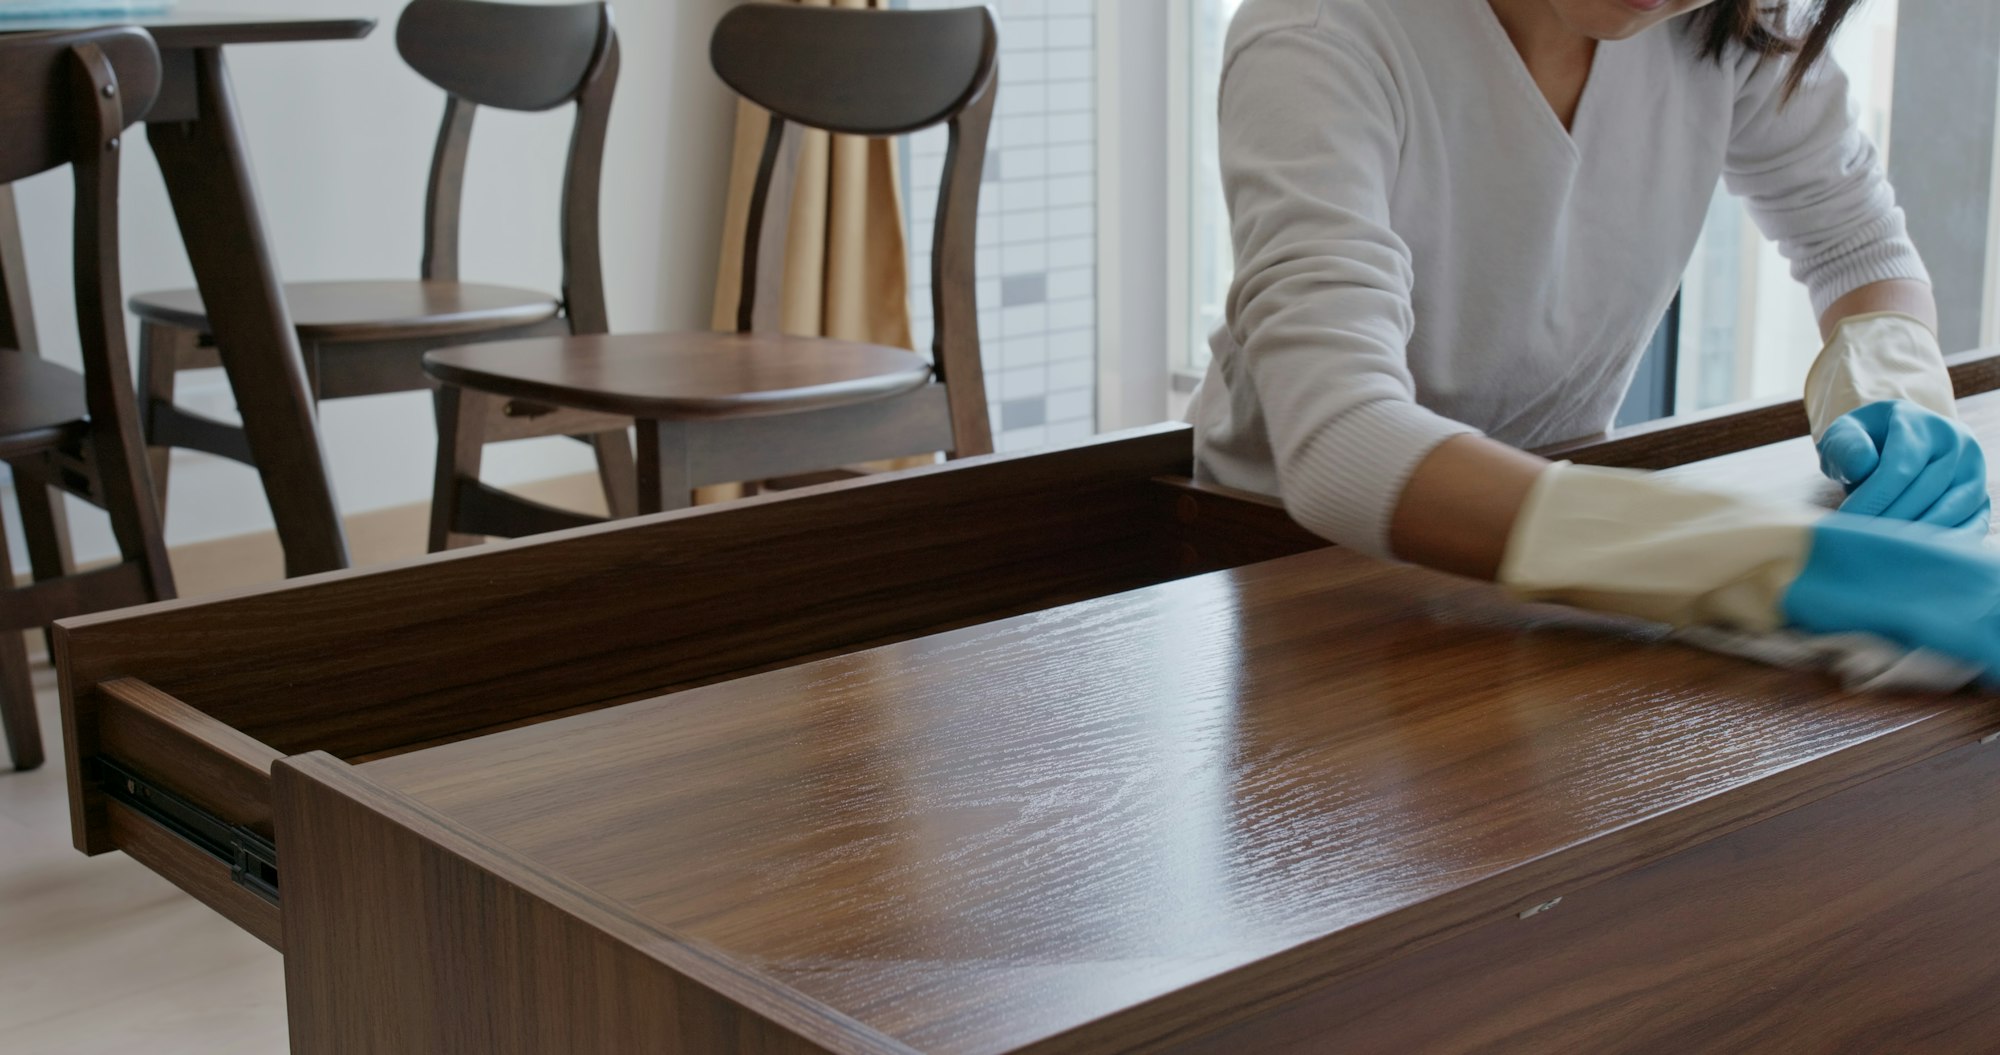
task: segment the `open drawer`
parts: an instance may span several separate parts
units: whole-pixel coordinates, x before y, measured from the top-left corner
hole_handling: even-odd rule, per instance
[[[1322,546],[1269,501],[1191,484],[1187,428],[1167,425],[1035,455],[989,457],[449,553],[395,566],[321,575],[215,599],[166,603],[63,622],[56,633],[75,842],[87,854],[122,849],[261,938],[281,948],[282,836],[271,824],[271,766],[277,759],[319,750],[355,763],[832,655]]]

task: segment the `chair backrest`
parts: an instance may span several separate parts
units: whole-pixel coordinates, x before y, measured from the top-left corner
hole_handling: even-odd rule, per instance
[[[759,245],[787,121],[835,133],[880,137],[906,134],[946,122],[950,128],[931,254],[935,330],[933,359],[939,378],[947,384],[958,457],[991,452],[974,291],[978,198],[998,81],[997,62],[998,31],[992,13],[985,6],[919,11],[889,11],[752,3],[732,9],[720,21],[711,40],[711,63],[726,85],[772,114],[746,223],[737,327],[747,333],[754,314]]]
[[[519,111],[544,111],[574,102],[578,108],[565,169],[561,229],[564,299],[572,330],[580,335],[609,332],[601,266],[599,207],[603,151],[620,59],[610,6],[603,2],[543,5],[467,0],[413,0],[404,10],[397,27],[398,52],[413,69],[449,94],[432,166],[425,215],[425,239],[421,270],[424,279],[455,280],[459,277],[459,234],[466,160],[474,116],[480,105]]]
[[[150,111],[161,87],[161,59],[151,35],[133,27],[0,37],[0,183],[8,183],[70,163],[75,186],[73,274],[85,392],[99,479],[125,481],[125,489],[106,484],[104,498],[120,548],[128,559],[141,557],[155,597],[172,596],[159,537],[158,508],[152,501],[129,364],[120,273],[118,206],[119,162],[123,131]]]
[[[161,74],[157,48],[148,33],[130,28],[0,37],[0,152],[0,183],[11,183],[79,160],[98,161],[100,153],[107,153],[115,175],[116,149],[107,151],[97,133],[109,126],[108,138],[116,138],[122,129],[142,119],[159,93]],[[95,76],[112,84],[111,94],[86,94]],[[114,100],[118,108],[106,112]]]

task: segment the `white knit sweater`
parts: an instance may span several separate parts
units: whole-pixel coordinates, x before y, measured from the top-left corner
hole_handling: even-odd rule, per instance
[[[1296,520],[1328,538],[1378,555],[1388,552],[1387,524],[1410,473],[1445,438],[1475,431],[1523,448],[1591,434],[1608,427],[1689,259],[1719,178],[1747,201],[1759,226],[1778,243],[1820,309],[1861,285],[1893,278],[1927,279],[1874,149],[1850,119],[1845,78],[1829,60],[1785,106],[1780,103],[1788,62],[1732,53],[1720,64],[1701,58],[1684,19],[1600,48],[1571,130],[1563,129],[1485,0],[1247,0],[1229,32],[1220,104],[1220,153],[1239,269],[1208,375],[1193,404],[1199,472],[1219,483],[1282,496]]]

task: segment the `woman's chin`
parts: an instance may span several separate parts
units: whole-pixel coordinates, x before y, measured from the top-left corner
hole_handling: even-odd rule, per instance
[[[1554,0],[1554,6],[1565,23],[1582,35],[1601,41],[1615,41],[1629,38],[1661,24],[1676,16],[1706,5],[1702,3],[1690,4],[1676,0]]]

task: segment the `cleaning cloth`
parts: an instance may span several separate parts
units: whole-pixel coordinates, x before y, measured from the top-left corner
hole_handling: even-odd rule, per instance
[[[1883,638],[1863,633],[1813,635],[1785,630],[1759,634],[1708,626],[1695,626],[1676,630],[1671,639],[1699,648],[1783,668],[1830,673],[1851,691],[1903,692],[1949,694],[1970,686],[1985,672],[1981,668],[1930,650],[1910,650]]]

